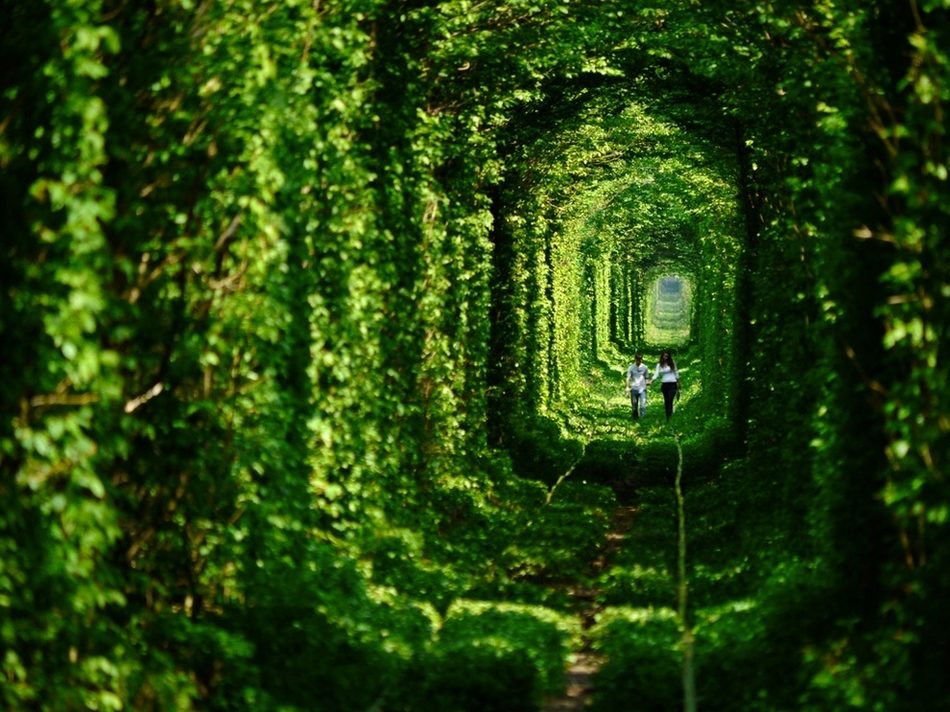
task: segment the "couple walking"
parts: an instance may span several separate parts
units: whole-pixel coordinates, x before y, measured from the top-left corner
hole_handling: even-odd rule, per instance
[[[669,421],[673,411],[673,402],[679,391],[679,377],[675,363],[669,351],[663,351],[651,378],[648,367],[643,363],[643,357],[641,352],[635,353],[635,361],[629,365],[626,379],[627,389],[630,394],[633,420],[643,416],[646,411],[646,387],[659,378],[661,382],[661,388],[664,398],[666,417]]]

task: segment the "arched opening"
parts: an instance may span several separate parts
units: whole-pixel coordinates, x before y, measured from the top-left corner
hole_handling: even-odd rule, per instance
[[[716,119],[713,104],[699,106],[710,117],[699,132],[683,118],[697,107],[644,95],[630,87],[612,85],[594,93],[582,88],[571,112],[555,125],[539,116],[535,125],[527,116],[518,136],[524,156],[558,155],[557,162],[525,161],[529,168],[512,180],[501,219],[511,240],[507,266],[499,272],[511,277],[495,290],[504,307],[495,325],[499,352],[512,354],[498,363],[518,363],[524,376],[502,375],[499,380],[524,386],[518,396],[519,427],[545,419],[555,422],[567,438],[607,439],[629,449],[637,436],[622,429],[630,419],[623,378],[636,350],[652,368],[663,349],[673,350],[686,386],[678,406],[684,414],[695,412],[695,430],[721,426],[732,417],[732,385],[717,389],[716,420],[702,415],[703,383],[714,373],[718,385],[739,360],[735,326],[739,311],[737,280],[745,235],[739,197],[738,165],[731,127]],[[547,433],[539,439],[546,445],[552,440]]]
[[[666,347],[673,348],[687,345],[690,341],[692,322],[692,301],[693,287],[691,278],[681,274],[664,272],[654,278],[645,293],[643,301],[644,342],[654,347]]]

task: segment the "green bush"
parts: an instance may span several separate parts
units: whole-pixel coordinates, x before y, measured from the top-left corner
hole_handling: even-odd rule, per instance
[[[505,442],[516,472],[521,476],[540,480],[550,485],[554,484],[560,476],[566,472],[571,463],[576,462],[582,454],[582,443],[578,440],[565,438],[558,423],[551,419],[540,416],[531,416],[517,421],[515,430]]]
[[[634,478],[638,486],[672,485],[675,478],[678,459],[678,453],[674,442],[668,438],[650,440],[639,448],[636,454],[634,469]]]
[[[598,586],[600,590],[598,601],[606,605],[624,605],[640,607],[665,606],[674,605],[676,600],[676,583],[669,570],[662,568],[635,564],[631,566],[613,566],[598,578]]]
[[[671,608],[641,608],[619,607],[606,609],[599,617],[591,633],[595,649],[607,658],[607,662],[597,675],[593,709],[599,712],[613,712],[620,710],[635,712],[666,712],[680,707],[682,698],[680,636],[675,613]]]
[[[576,465],[572,478],[605,484],[616,484],[625,482],[638,474],[635,465],[636,454],[632,442],[628,439],[622,440],[597,440],[590,443],[585,450],[583,459]]]
[[[675,570],[677,537],[675,512],[668,506],[641,505],[631,531],[627,533],[622,546],[613,556],[613,565],[621,567],[638,565],[671,571]]]
[[[372,581],[378,585],[392,588],[409,597],[429,602],[439,610],[445,610],[453,598],[461,594],[466,577],[450,569],[444,568],[424,558],[421,548],[420,536],[404,530],[390,530],[365,547],[363,553],[372,562]]]
[[[321,564],[314,571],[287,565],[262,571],[248,591],[247,604],[236,612],[242,634],[253,646],[252,660],[259,673],[260,683],[243,710],[288,708],[334,711],[345,709],[363,709],[398,693],[412,673],[419,651],[424,650],[432,638],[437,616],[432,607],[403,597],[391,589],[370,586],[355,564],[327,548],[314,547],[310,559]],[[222,703],[220,709],[243,709]],[[221,694],[234,694],[221,684]],[[235,688],[245,681],[233,680]]]
[[[736,450],[736,426],[720,417],[713,417],[696,431],[685,435],[682,439],[684,484],[708,480],[717,476],[720,464]]]
[[[704,609],[698,613],[694,631],[697,689],[698,697],[704,709],[727,709],[746,708],[757,696],[758,690],[763,689],[764,669],[769,663],[766,628],[758,604],[754,599],[737,599],[713,608]]]
[[[608,488],[565,481],[555,491],[550,503],[536,511],[529,522],[511,542],[504,552],[507,569],[515,576],[541,577],[547,580],[560,580],[583,575],[602,546],[609,526],[614,496]]]
[[[543,607],[466,600],[453,603],[426,661],[425,707],[420,709],[442,712],[518,711],[535,709],[544,694],[554,693],[563,688],[563,677],[569,644],[579,633],[577,624],[568,618]]]

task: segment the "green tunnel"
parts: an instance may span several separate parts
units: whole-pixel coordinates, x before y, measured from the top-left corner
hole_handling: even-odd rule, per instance
[[[948,2],[589,0],[229,0],[10,0],[3,5],[0,117],[0,708],[15,710],[281,710],[435,712],[546,710],[565,702],[578,667],[593,680],[572,708],[659,710],[691,702],[706,710],[918,710],[950,707],[947,651],[950,539],[948,328]],[[639,350],[651,373],[663,350],[673,353],[681,384],[669,423],[659,383],[648,387],[646,416],[634,420],[624,375]]]

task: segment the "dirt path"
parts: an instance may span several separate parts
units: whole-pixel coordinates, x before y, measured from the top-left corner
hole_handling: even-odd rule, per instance
[[[566,672],[566,688],[563,696],[547,698],[541,706],[541,712],[575,712],[585,710],[592,702],[594,690],[594,679],[603,662],[602,658],[592,650],[587,632],[595,622],[600,608],[597,602],[599,592],[597,588],[588,588],[573,585],[568,592],[576,603],[584,631],[582,648],[574,654],[572,663]],[[599,575],[609,567],[615,554],[620,548],[636,517],[637,509],[633,506],[622,504],[615,509],[603,549],[591,565],[591,580],[596,581]]]

